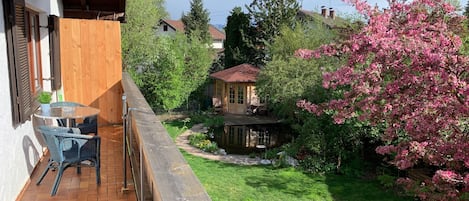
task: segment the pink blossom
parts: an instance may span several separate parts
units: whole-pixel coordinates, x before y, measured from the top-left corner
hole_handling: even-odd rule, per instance
[[[344,55],[348,60],[345,65],[332,72],[323,72],[323,87],[333,89],[346,89],[342,99],[316,105],[306,101],[296,104],[313,114],[320,114],[324,110],[335,110],[334,122],[343,123],[348,119],[357,117],[361,121],[366,121],[373,125],[387,123],[381,138],[384,142],[393,145],[380,146],[375,151],[380,154],[394,154],[390,162],[400,169],[412,168],[418,162],[447,169],[436,172],[431,182],[426,184],[433,191],[427,191],[421,186],[413,186],[422,199],[437,200],[447,197],[456,197],[460,195],[457,190],[455,181],[461,182],[464,174],[465,189],[469,190],[467,171],[469,167],[469,144],[467,140],[467,130],[463,130],[460,122],[467,122],[469,111],[469,86],[467,76],[469,69],[469,57],[460,53],[461,39],[446,22],[459,19],[454,7],[445,0],[390,1],[389,9],[385,12],[380,12],[362,0],[344,0],[355,6],[359,12],[364,15],[368,22],[363,29],[342,43],[322,46],[316,50],[298,50],[295,55],[304,58],[310,59],[314,56],[331,56]]]
[[[395,147],[392,145],[389,145],[385,146],[381,146],[377,147],[375,151],[379,154],[383,155],[388,154],[395,152]]]
[[[298,58],[308,59],[312,58],[313,52],[311,50],[305,49],[300,49],[295,51],[295,56],[300,57]]]
[[[452,171],[438,170],[433,177],[432,180],[434,183],[445,182],[449,183],[454,184],[458,183],[463,182],[461,176],[456,173]]]

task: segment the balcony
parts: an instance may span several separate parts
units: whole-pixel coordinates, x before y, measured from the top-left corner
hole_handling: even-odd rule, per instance
[[[30,201],[57,200],[64,200],[68,201],[77,200],[83,201],[92,200],[126,201],[141,200],[161,200],[165,201],[182,200],[211,200],[207,193],[160,122],[130,77],[124,73],[122,79],[122,88],[126,98],[127,109],[123,124],[104,126],[99,127],[99,134],[102,138],[101,163],[101,185],[95,184],[95,173],[93,168],[84,167],[80,175],[76,174],[75,168],[69,168],[65,171],[56,196],[51,197],[50,192],[56,172],[49,172],[39,186],[34,184],[47,163],[48,156],[44,157],[35,169],[31,177],[30,182],[25,188],[18,200]],[[126,139],[126,176],[127,188],[124,188],[124,176],[123,139],[124,135]]]
[[[94,167],[83,167],[81,175],[76,173],[76,168],[71,167],[65,171],[57,192],[56,196],[50,197],[51,188],[55,178],[56,172],[51,170],[46,176],[40,185],[36,185],[35,183],[47,164],[48,155],[42,159],[31,176],[31,181],[19,200],[28,201],[60,200],[73,201],[73,200],[80,201],[102,200],[117,201],[133,201],[137,200],[136,194],[133,185],[131,172],[127,171],[128,184],[129,190],[122,191],[124,183],[123,172],[123,155],[122,146],[123,126],[107,126],[99,128],[99,133],[102,138],[101,151],[101,185],[96,184]]]

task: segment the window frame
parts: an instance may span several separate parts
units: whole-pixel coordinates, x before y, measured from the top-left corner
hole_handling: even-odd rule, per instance
[[[28,40],[28,47],[30,75],[30,80],[31,92],[33,97],[37,97],[41,91],[43,91],[44,86],[43,85],[42,65],[41,56],[41,49],[39,19],[39,13],[28,8],[25,8],[25,17],[26,25],[29,34],[27,34]]]
[[[237,145],[242,145],[244,140],[243,140],[244,138],[243,137],[245,132],[243,131],[245,130],[244,127],[238,127],[237,130]]]
[[[231,84],[230,83],[229,90],[229,103],[235,103],[235,89],[233,85]]]
[[[237,103],[240,104],[244,104],[244,86],[242,85],[238,85],[237,92]]]

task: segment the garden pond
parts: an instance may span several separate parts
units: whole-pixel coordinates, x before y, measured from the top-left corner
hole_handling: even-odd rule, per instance
[[[291,142],[293,138],[291,130],[288,126],[276,123],[276,124],[245,125],[231,125],[218,128],[213,131],[213,134],[209,135],[212,141],[217,143],[218,147],[224,149],[229,154],[246,154],[263,152],[267,149],[283,146],[283,144]]]

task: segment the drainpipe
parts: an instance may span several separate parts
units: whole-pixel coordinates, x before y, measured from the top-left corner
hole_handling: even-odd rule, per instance
[[[126,96],[124,93],[122,96],[122,109],[123,129],[123,182],[124,182],[123,186],[121,190],[123,192],[125,192],[129,190],[127,186],[127,156],[126,158],[127,150],[127,145],[126,141],[127,135],[127,109]]]

